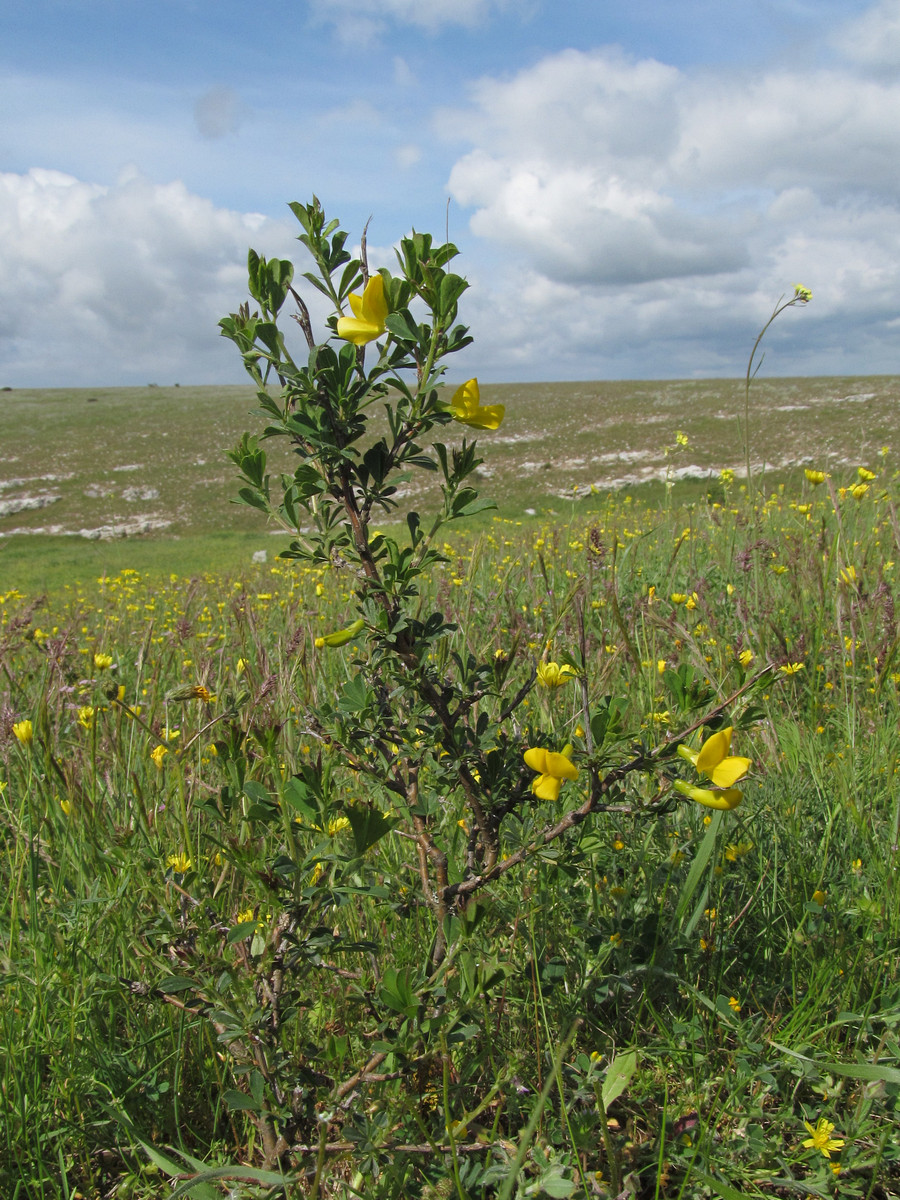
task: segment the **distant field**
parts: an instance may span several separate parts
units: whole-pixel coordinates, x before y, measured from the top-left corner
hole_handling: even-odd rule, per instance
[[[277,552],[276,539],[268,537],[256,512],[228,502],[236,494],[235,475],[224,454],[245,429],[257,431],[262,424],[250,414],[256,402],[250,386],[20,390],[0,393],[0,558],[9,569],[36,556],[58,559],[66,571],[129,557],[139,541],[179,538],[207,565],[202,545],[216,561],[215,534],[224,559],[242,559],[261,545]],[[597,489],[631,488],[666,479],[703,478],[727,466],[742,474],[743,452],[736,416],[743,411],[743,382],[732,380],[524,384],[484,386],[483,402],[506,404],[506,418],[499,432],[482,436],[482,491],[496,500],[503,515],[544,514],[568,498]],[[900,376],[764,379],[753,384],[751,430],[752,460],[782,477],[787,469],[811,462],[831,469],[873,462],[883,446],[895,448],[900,427]],[[127,536],[131,550],[89,549],[85,541],[115,540]],[[290,468],[288,448],[269,442],[275,471]],[[687,434],[689,446],[674,449],[676,430]],[[184,545],[174,552],[182,569]]]

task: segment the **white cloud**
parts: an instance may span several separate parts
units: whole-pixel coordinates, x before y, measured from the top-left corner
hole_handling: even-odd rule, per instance
[[[153,185],[135,171],[125,172],[113,188],[86,183],[60,172],[35,169],[24,175],[0,173],[0,376],[9,386],[160,382],[202,382],[241,377],[236,351],[218,337],[217,320],[246,299],[246,255],[250,243],[263,253],[294,253],[293,229],[255,214],[244,214],[217,207],[178,184]]]
[[[721,70],[681,71],[652,60],[635,60],[610,47],[588,52],[566,50],[506,79],[484,79],[472,86],[470,107],[438,114],[437,130],[446,140],[467,146],[450,171],[449,188],[455,200],[472,209],[470,228],[499,259],[483,283],[492,298],[476,308],[475,332],[492,347],[491,374],[545,375],[733,373],[741,368],[746,347],[781,293],[802,282],[816,293],[801,322],[783,322],[777,334],[778,371],[895,371],[898,360],[883,315],[900,310],[900,123],[900,81],[874,76],[853,64],[747,74]],[[898,13],[900,2],[880,9]]]
[[[846,24],[835,36],[834,43],[837,49],[848,58],[866,66],[880,68],[896,68],[900,63],[900,0],[882,0],[857,19]]]

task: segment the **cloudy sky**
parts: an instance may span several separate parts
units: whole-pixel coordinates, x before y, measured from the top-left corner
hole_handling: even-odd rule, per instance
[[[237,352],[217,334],[217,320],[244,300],[246,248],[302,259],[287,201],[317,196],[356,236],[370,215],[370,258],[389,265],[394,243],[413,227],[443,235],[446,220],[471,286],[462,312],[477,336],[455,373],[495,381],[740,375],[755,336],[778,299],[800,282],[814,291],[810,306],[786,312],[772,332],[763,371],[768,375],[900,372],[900,0],[628,0],[276,0],[32,0],[5,7],[0,76],[0,387],[242,381]]]

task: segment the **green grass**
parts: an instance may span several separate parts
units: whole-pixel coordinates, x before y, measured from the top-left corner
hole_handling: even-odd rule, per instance
[[[751,515],[736,485],[707,505],[702,487],[644,500],[625,494],[591,497],[543,522],[502,516],[456,536],[433,591],[456,629],[450,648],[489,657],[502,648],[523,681],[549,638],[557,658],[579,640],[576,610],[560,608],[572,586],[584,597],[590,706],[620,696],[634,734],[658,740],[692,722],[670,685],[672,671],[691,669],[720,700],[744,679],[740,650],[775,668],[759,698],[763,719],[734,736],[756,765],[741,808],[717,815],[687,802],[650,818],[638,789],[487,889],[454,936],[455,953],[436,993],[423,976],[433,919],[418,897],[412,845],[393,833],[359,859],[347,828],[329,833],[292,820],[288,781],[304,763],[327,757],[306,717],[307,702],[333,697],[354,672],[355,648],[316,654],[313,637],[345,620],[352,580],[271,560],[235,574],[209,569],[209,538],[84,545],[95,558],[47,565],[51,597],[35,610],[6,574],[0,609],[0,869],[3,873],[0,1101],[0,1193],[15,1197],[168,1195],[167,1173],[231,1165],[231,1196],[265,1194],[239,1170],[263,1161],[258,1136],[240,1105],[254,1102],[254,1068],[233,1047],[271,1036],[264,982],[272,977],[279,912],[302,912],[277,1046],[298,1099],[298,1145],[288,1195],[311,1195],[317,1160],[319,1195],[341,1197],[560,1195],[666,1197],[737,1196],[897,1196],[900,1190],[896,1121],[900,1083],[900,895],[895,884],[900,748],[897,489],[878,423],[847,456],[880,472],[861,500],[800,486],[777,490]],[[581,709],[575,686],[534,696],[532,719],[572,736]],[[538,804],[503,829],[508,854],[574,799],[568,784],[557,806]],[[820,1119],[834,1123],[841,1174],[804,1141]],[[338,759],[331,764],[339,815],[367,786]],[[334,1092],[382,1046],[387,1057],[337,1103]],[[615,1097],[609,1083],[629,1047],[638,1059]],[[222,563],[259,544],[222,534]],[[460,813],[450,804],[438,819],[461,849]],[[149,754],[168,730],[180,730],[157,769]],[[412,1016],[399,1011],[418,987],[432,1006]],[[833,486],[857,482],[832,448]],[[209,704],[172,695],[201,683],[216,696]],[[132,721],[111,697],[119,685],[141,720]],[[12,724],[32,720],[33,744],[18,741]],[[277,876],[286,850],[304,872]],[[227,939],[250,909],[259,926]],[[180,853],[192,859],[185,873],[166,863]],[[69,543],[33,541],[63,556]],[[212,1181],[193,1195],[225,1195]]]

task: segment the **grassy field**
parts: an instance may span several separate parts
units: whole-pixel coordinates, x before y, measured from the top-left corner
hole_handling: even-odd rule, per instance
[[[771,381],[754,390],[751,457],[774,468],[756,500],[719,470],[740,468],[739,385],[721,382],[484,388],[483,400],[509,405],[501,434],[484,437],[484,487],[501,509],[454,533],[422,595],[451,622],[442,654],[492,664],[514,691],[542,657],[560,660],[584,644],[584,680],[532,691],[509,729],[510,765],[536,730],[554,730],[583,753],[584,711],[622,722],[609,764],[680,738],[701,712],[726,701],[737,753],[754,760],[741,807],[721,813],[678,798],[665,778],[657,794],[629,781],[611,806],[539,849],[535,838],[580,800],[584,781],[567,783],[557,802],[536,798],[502,824],[503,854],[524,857],[449,923],[446,964],[432,971],[435,921],[418,890],[413,820],[309,720],[312,703],[352,704],[365,661],[361,646],[316,650],[315,637],[345,624],[353,586],[344,571],[274,561],[279,542],[226,502],[233,486],[219,456],[245,425],[246,389],[194,389],[1,395],[4,499],[59,492],[45,507],[8,513],[0,553],[0,971],[0,1195],[7,1197],[363,1197],[367,1200],[539,1197],[891,1197],[900,1195],[900,893],[896,881],[900,818],[900,626],[896,379]],[[109,542],[32,532],[52,524],[97,529],[138,511],[171,521],[158,535]],[[453,854],[465,857],[466,811],[449,791],[426,814]],[[293,1142],[280,1159],[266,1143],[267,1114],[290,1111]],[[820,487],[805,481],[802,462],[831,473]],[[125,500],[130,487],[158,490],[154,500]],[[492,788],[490,754],[477,781]]]
[[[254,423],[254,392],[248,387],[149,388],[1,392],[0,399],[0,561],[11,581],[30,586],[61,579],[80,561],[90,573],[156,561],[158,553],[139,544],[151,538],[178,539],[169,549],[171,568],[182,573],[239,565],[260,549],[273,558],[279,545],[251,511],[234,503],[234,473],[224,454]],[[631,489],[656,482],[715,476],[722,468],[745,471],[738,417],[743,411],[743,383],[732,379],[641,383],[499,385],[482,389],[485,402],[507,405],[503,430],[493,437],[479,480],[505,517],[522,518],[529,509],[541,517],[567,511],[560,503],[590,490]],[[755,471],[765,467],[776,483],[810,462],[835,470],[877,460],[881,445],[896,445],[900,418],[900,377],[757,380],[752,391],[751,456]],[[294,469],[285,448],[277,441],[267,443],[274,471]],[[412,490],[402,500],[427,509],[433,498]],[[688,436],[688,446],[676,445],[677,430]],[[131,551],[114,543],[129,534]],[[103,540],[86,552],[86,539]]]

